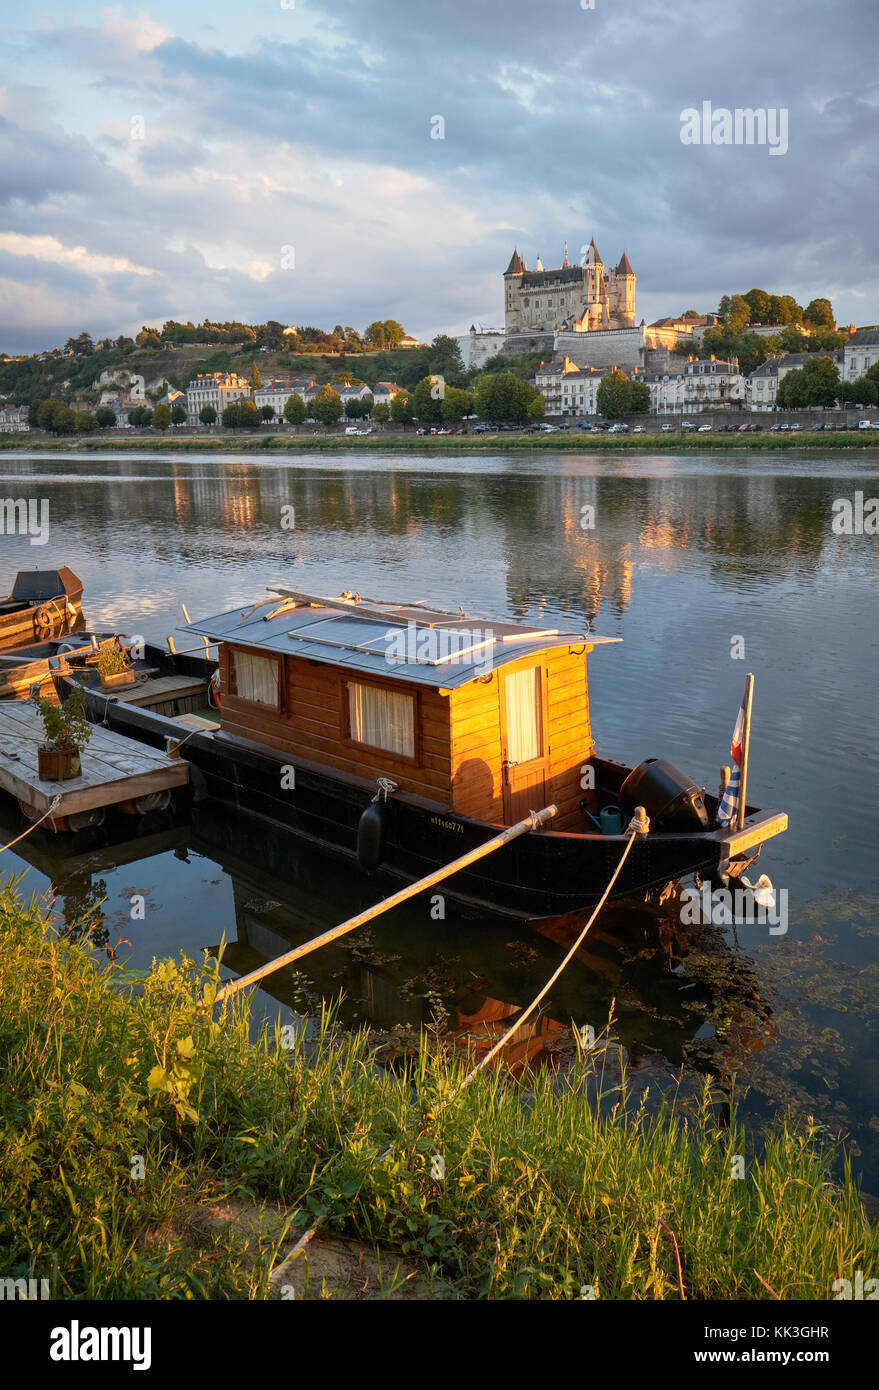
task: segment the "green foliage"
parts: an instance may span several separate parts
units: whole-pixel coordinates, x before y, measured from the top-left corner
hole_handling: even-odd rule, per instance
[[[87,700],[85,688],[77,684],[62,704],[57,706],[39,694],[39,689],[34,693],[32,700],[42,720],[47,742],[58,748],[84,747],[91,737],[92,727],[87,716]]]
[[[326,1011],[313,1029],[282,1040],[280,1026],[259,1025],[239,998],[216,1013],[217,963],[162,960],[147,971],[99,968],[95,951],[50,931],[35,903],[22,904],[13,882],[0,892],[5,984],[0,996],[0,1179],[5,1267],[53,1277],[53,1299],[262,1299],[268,1297],[268,1271],[279,1260],[278,1239],[253,1235],[246,1245],[181,1237],[185,1217],[243,1192],[253,1203],[288,1212],[288,1245],[308,1226],[415,1259],[438,1289],[457,1299],[577,1299],[588,1284],[600,1300],[679,1300],[677,1247],[688,1300],[756,1300],[773,1297],[830,1300],[835,1278],[879,1263],[879,1234],[866,1218],[847,1164],[837,1178],[827,1138],[813,1123],[800,1130],[780,1116],[762,1141],[732,1113],[728,1131],[718,1130],[707,1090],[689,1114],[672,1099],[649,1111],[618,1062],[618,1042],[609,1038],[575,1060],[569,1075],[532,1071],[523,1086],[487,1070],[462,1087],[470,1062],[423,1036],[418,1053],[392,1070],[382,1065],[368,1034],[341,1035]],[[746,1177],[730,1178],[732,1155],[745,1155]],[[431,1175],[434,1154],[444,1159],[444,1179]],[[142,1176],[132,1173],[134,1156],[143,1157]]]
[[[231,403],[224,408],[221,415],[221,422],[223,427],[229,429],[238,429],[241,421],[240,407],[238,403]]]
[[[875,377],[871,377],[869,373],[854,381],[843,383],[840,392],[840,398],[845,402],[861,405],[866,407],[874,405],[879,401],[879,374]]]
[[[307,417],[307,407],[302,397],[297,393],[293,393],[286,400],[283,413],[286,420],[293,425],[300,425]]]
[[[474,378],[479,375],[501,373],[512,374],[524,380],[530,381],[542,363],[545,359],[545,354],[538,352],[534,352],[509,356],[503,354],[497,354],[487,359],[481,369],[474,369],[471,374]]]
[[[626,374],[616,368],[600,382],[596,394],[596,406],[598,413],[606,419],[618,420],[625,415],[634,413],[643,407],[635,404],[636,400],[643,400],[642,396],[635,391],[635,385]],[[649,409],[649,389],[642,383],[637,383],[640,388],[647,391]]]
[[[832,407],[841,396],[840,379],[838,369],[831,359],[824,357],[817,357],[807,362],[802,368],[789,371],[780,382],[776,396],[776,404],[784,408],[800,408],[808,406]]]
[[[819,298],[811,300],[803,312],[803,322],[817,326],[835,330],[835,319],[833,313],[831,301],[827,298]]]
[[[176,425],[181,425],[185,423],[187,418],[186,408],[178,401],[171,407],[171,422]]]
[[[318,392],[311,404],[311,417],[328,427],[338,421],[342,413],[342,403],[339,394],[326,384]]]
[[[99,407],[95,413],[98,426],[103,429],[115,426],[116,422],[116,415],[114,411],[108,407]]]
[[[532,411],[537,410],[537,399],[543,404],[543,397],[535,387],[510,372],[501,372],[478,376],[474,385],[475,412],[486,422],[524,424],[535,417]]]
[[[240,428],[257,429],[261,423],[261,414],[252,400],[245,399],[240,402],[238,406],[238,419]]]
[[[249,385],[252,390],[262,388],[263,382],[257,363],[254,361],[252,365],[249,380]]]
[[[84,411],[80,412],[73,412],[74,426],[77,432],[85,433],[89,433],[99,428],[99,423],[95,414],[91,412]]]
[[[199,419],[202,424],[209,426],[215,424],[217,419],[217,411],[212,405],[207,404],[199,410]]]
[[[344,410],[345,416],[349,419],[358,419],[365,418],[369,415],[371,407],[371,402],[367,399],[362,399],[352,398],[345,402]]]
[[[159,403],[152,412],[152,428],[160,430],[166,430],[171,423],[171,410],[165,403]]]
[[[443,419],[442,409],[446,388],[446,383],[440,374],[424,377],[416,386],[410,398],[414,416],[420,424],[441,424]]]
[[[373,420],[377,422],[385,422],[389,420],[390,416],[390,409],[387,402],[379,402],[373,404],[370,411],[370,415]]]
[[[390,405],[390,414],[393,421],[400,424],[412,424],[415,418],[411,395],[407,392],[401,391],[394,396]]]
[[[474,398],[472,392],[454,387],[447,387],[441,405],[441,419],[446,424],[457,424],[464,418],[474,412]]]

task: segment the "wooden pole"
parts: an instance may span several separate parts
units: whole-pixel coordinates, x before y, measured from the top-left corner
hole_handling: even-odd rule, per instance
[[[490,854],[522,835],[545,824],[557,814],[557,806],[551,805],[538,812],[534,812],[486,842],[337,926],[297,947],[234,981],[230,981],[218,992],[215,1002],[221,1002],[244,987],[265,977],[377,917]]]
[[[750,734],[754,679],[753,673],[749,673],[746,677],[744,707],[742,757],[740,793],[740,800],[738,814],[738,830],[743,828],[745,816],[749,751]]]

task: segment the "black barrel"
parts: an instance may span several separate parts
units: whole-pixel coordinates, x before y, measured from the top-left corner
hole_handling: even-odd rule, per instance
[[[630,815],[638,805],[644,806],[651,820],[651,829],[672,833],[704,832],[709,829],[709,817],[704,804],[703,791],[686,775],[669,762],[661,759],[648,759],[633,769],[624,782],[620,792],[620,802],[626,812]]]

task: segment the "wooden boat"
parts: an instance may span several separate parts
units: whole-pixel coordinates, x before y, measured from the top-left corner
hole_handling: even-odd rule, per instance
[[[76,631],[82,624],[81,603],[83,584],[69,568],[62,569],[22,571],[17,574],[11,593],[0,601],[0,650],[36,643]]]
[[[552,803],[559,808],[551,829],[525,835],[445,883],[444,893],[521,919],[561,918],[597,902],[621,858],[634,790],[638,804],[674,792],[651,818],[650,833],[636,840],[613,890],[614,899],[660,892],[690,873],[737,875],[755,859],[765,841],[787,829],[787,815],[749,807],[740,830],[714,829],[718,800],[663,763],[632,768],[597,756],[589,722],[586,656],[608,638],[500,622],[483,622],[413,604],[368,601],[347,593],[337,600],[279,588],[269,600],[190,624],[186,630],[219,645],[222,723],[215,732],[156,717],[122,699],[92,706],[110,725],[149,742],[187,738],[180,751],[198,771],[190,777],[196,793],[262,815],[308,839],[339,850],[369,871],[380,867],[410,883],[478,846],[528,813]]]
[[[53,675],[84,669],[95,664],[102,649],[118,645],[119,634],[103,633],[91,633],[82,631],[48,641],[15,648],[0,653],[0,698],[27,699],[35,685],[39,686],[42,695],[52,701],[54,693],[52,679]]]

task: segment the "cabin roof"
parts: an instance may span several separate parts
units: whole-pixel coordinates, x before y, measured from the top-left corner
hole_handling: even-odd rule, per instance
[[[587,649],[622,639],[475,617],[428,608],[422,603],[399,604],[348,596],[333,600],[278,588],[272,598],[189,624],[184,630],[222,642],[314,660],[332,666],[439,689],[452,690],[479,678],[487,670],[551,648],[583,644]]]

